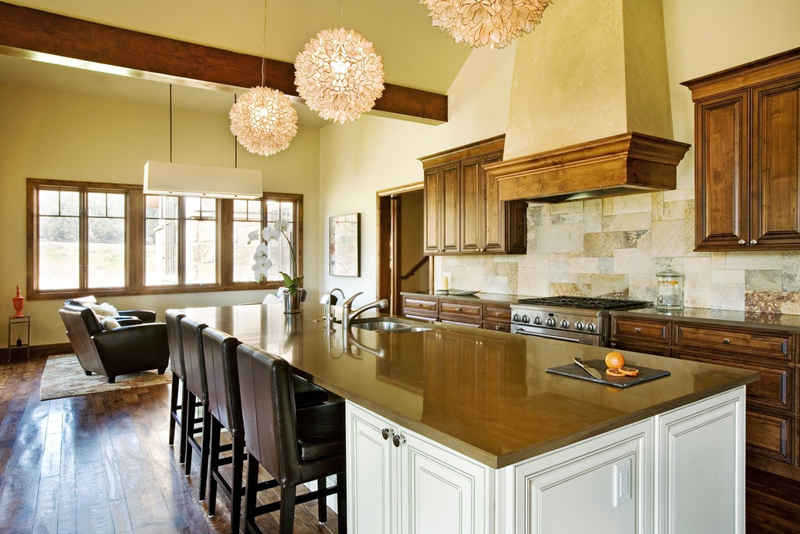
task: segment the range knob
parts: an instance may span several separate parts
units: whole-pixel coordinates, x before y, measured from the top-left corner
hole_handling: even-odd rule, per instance
[[[581,321],[577,321],[575,325],[576,329],[579,330],[583,330],[584,326],[584,325]]]
[[[567,328],[568,328],[570,323],[565,319],[561,321],[561,327],[566,329]]]
[[[555,319],[551,317],[547,319],[545,324],[549,327],[554,327],[556,323]]]
[[[587,324],[587,331],[590,332],[594,332],[595,330],[595,325],[591,322]]]
[[[533,320],[533,324],[536,325],[541,325],[541,319],[539,316],[535,316]]]
[[[523,323],[530,323],[530,319],[527,315],[523,315],[521,320],[522,320]]]
[[[516,312],[513,316],[513,321],[516,322],[520,322],[520,315],[517,313]]]

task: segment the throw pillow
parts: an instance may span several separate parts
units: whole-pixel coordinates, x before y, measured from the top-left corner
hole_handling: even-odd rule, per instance
[[[100,304],[89,304],[88,306],[97,316],[101,317],[105,317],[114,316],[118,315],[116,308],[108,303],[104,303]]]
[[[119,327],[120,325],[118,321],[113,317],[104,317],[100,322],[104,330],[111,330]]]

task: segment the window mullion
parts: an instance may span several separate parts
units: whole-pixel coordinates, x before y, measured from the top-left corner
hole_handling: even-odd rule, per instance
[[[87,290],[88,286],[88,261],[89,257],[88,250],[89,227],[88,218],[88,189],[82,188],[79,197],[79,209],[78,213],[79,219],[79,261],[80,265],[79,278],[79,285],[81,290]]]
[[[186,278],[185,274],[186,264],[186,248],[187,244],[186,227],[186,197],[179,197],[178,206],[178,286],[182,287],[186,285]]]

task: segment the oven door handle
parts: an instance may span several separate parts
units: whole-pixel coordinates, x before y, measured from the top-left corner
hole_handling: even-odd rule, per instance
[[[580,343],[579,339],[556,336],[542,334],[536,333],[538,334],[527,334],[525,335],[530,335],[534,337],[540,337],[549,339],[565,341],[570,342]]]

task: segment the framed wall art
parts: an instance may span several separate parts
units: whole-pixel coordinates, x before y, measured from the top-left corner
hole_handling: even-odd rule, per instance
[[[330,268],[330,276],[360,277],[360,213],[337,216],[329,218],[330,246],[329,254]]]

